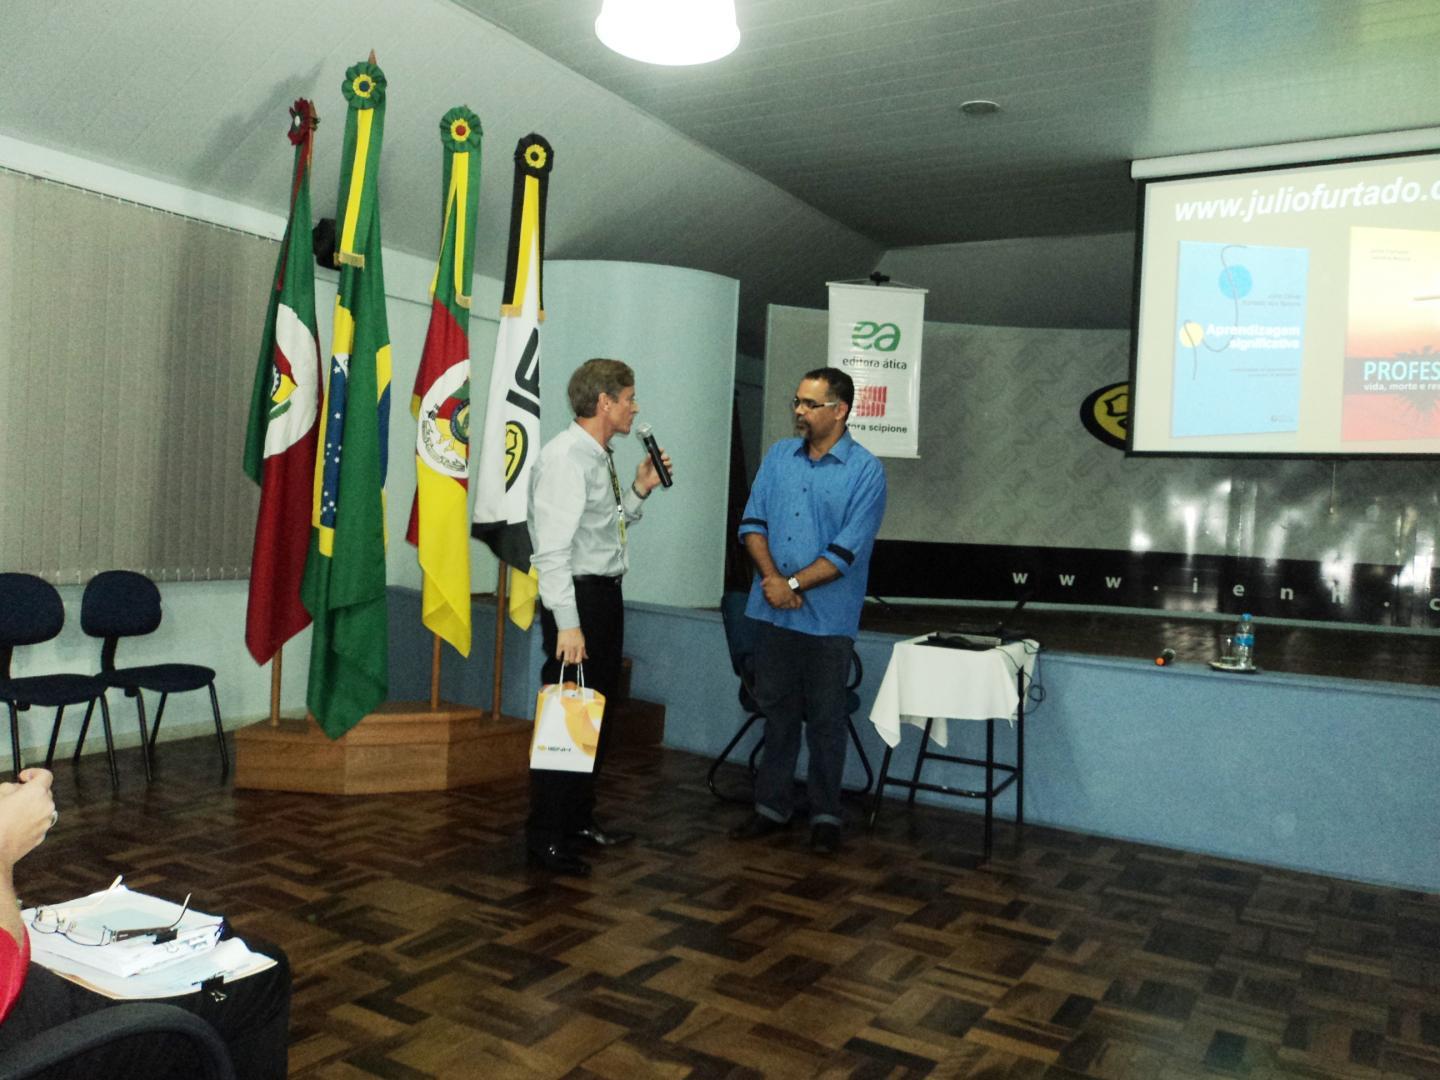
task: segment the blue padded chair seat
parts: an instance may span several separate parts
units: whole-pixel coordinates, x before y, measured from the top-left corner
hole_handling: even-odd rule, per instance
[[[98,676],[106,685],[122,689],[140,689],[167,694],[185,692],[205,688],[215,679],[216,673],[213,669],[200,665],[181,663],[169,663],[156,665],[123,668],[107,672],[101,672]]]
[[[12,700],[21,706],[56,707],[89,703],[103,694],[106,684],[94,676],[61,673],[0,680],[0,700]]]

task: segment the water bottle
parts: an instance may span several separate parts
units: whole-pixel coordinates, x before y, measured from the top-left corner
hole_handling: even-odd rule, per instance
[[[1250,613],[1244,613],[1236,623],[1233,633],[1234,666],[1241,668],[1250,668],[1254,666],[1253,657],[1255,637],[1254,624]]]

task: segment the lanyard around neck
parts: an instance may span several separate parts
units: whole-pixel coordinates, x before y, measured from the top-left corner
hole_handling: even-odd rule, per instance
[[[623,504],[623,499],[617,473],[613,461],[613,453],[607,448],[605,453],[612,493],[616,504],[620,541],[623,547],[627,542],[627,530]]]

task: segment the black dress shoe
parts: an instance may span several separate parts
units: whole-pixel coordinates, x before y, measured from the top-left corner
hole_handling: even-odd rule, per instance
[[[544,847],[527,848],[527,861],[553,874],[587,878],[591,872],[591,864],[565,850],[560,844],[551,844]]]
[[[732,840],[747,840],[761,838],[788,829],[790,822],[780,822],[757,813],[753,814],[739,825],[731,829],[729,835]]]
[[[593,825],[568,834],[567,839],[583,847],[612,847],[630,843],[636,839],[636,832],[620,830],[603,830],[599,827]]]
[[[830,822],[821,822],[813,825],[811,832],[811,849],[818,854],[831,855],[836,853],[840,847],[841,831],[839,826]]]

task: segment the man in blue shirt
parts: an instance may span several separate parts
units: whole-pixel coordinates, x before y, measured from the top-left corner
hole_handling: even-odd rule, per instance
[[[793,780],[803,727],[809,751],[808,782],[812,849],[828,855],[838,849],[842,822],[840,796],[847,749],[847,679],[865,593],[870,556],[886,503],[886,480],[882,464],[849,434],[846,425],[855,394],[852,379],[840,369],[822,368],[806,373],[792,402],[798,437],[779,441],[764,458],[737,531],[757,571],[745,613],[763,624],[756,648],[755,695],[766,719],[765,746],[756,782],[755,812],[731,832],[732,839],[758,838],[788,827],[793,811]]]

